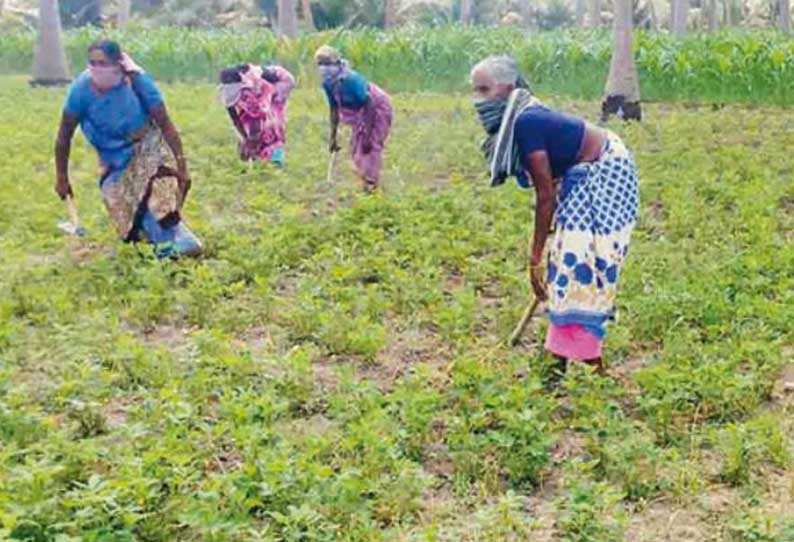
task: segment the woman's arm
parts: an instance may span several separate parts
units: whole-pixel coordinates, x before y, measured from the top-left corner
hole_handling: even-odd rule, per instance
[[[183,202],[191,186],[192,182],[189,175],[180,135],[169,116],[165,105],[164,104],[150,110],[150,115],[162,132],[164,138],[172,152],[177,163],[178,175]]]
[[[289,71],[282,67],[278,66],[273,66],[263,69],[263,78],[275,86],[275,93],[274,98],[279,103],[285,103],[295,86],[295,78]]]
[[[542,266],[543,253],[551,225],[556,204],[556,192],[548,156],[545,150],[530,152],[529,159],[529,170],[536,193],[536,203],[535,220],[530,263],[532,285],[536,295],[542,300],[547,298]]]
[[[71,144],[72,139],[78,123],[78,117],[67,113],[63,113],[55,145],[56,179],[55,192],[63,199],[73,195],[71,186],[68,175],[68,168]]]
[[[238,133],[242,140],[247,140],[247,134],[240,118],[235,107],[228,107],[227,110],[228,114],[234,125]]]

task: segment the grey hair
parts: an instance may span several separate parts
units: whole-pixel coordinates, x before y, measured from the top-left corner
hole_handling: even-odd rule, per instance
[[[490,73],[498,83],[511,84],[521,88],[527,88],[527,84],[521,73],[518,65],[513,57],[506,55],[494,55],[486,58],[477,63],[472,69],[470,73],[470,78],[473,76],[474,72],[483,69]]]

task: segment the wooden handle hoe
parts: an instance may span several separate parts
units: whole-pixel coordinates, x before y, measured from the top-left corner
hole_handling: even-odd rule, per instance
[[[338,205],[338,198],[336,189],[335,174],[337,159],[338,155],[338,151],[334,151],[330,153],[328,166],[327,177],[327,183],[331,190],[332,196],[331,205],[333,209],[336,209]]]
[[[509,346],[515,346],[519,342],[525,331],[529,323],[535,314],[540,304],[540,299],[536,298],[532,303],[528,304],[520,320],[513,331],[509,339]]]

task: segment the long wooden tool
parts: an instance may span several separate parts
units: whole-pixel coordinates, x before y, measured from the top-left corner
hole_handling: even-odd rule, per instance
[[[331,190],[332,196],[331,204],[333,209],[336,209],[338,205],[338,199],[335,178],[335,172],[339,151],[330,152],[327,175],[327,183]]]
[[[540,304],[540,299],[535,297],[534,301],[527,306],[520,320],[513,331],[508,342],[509,346],[514,346],[519,342],[525,331],[529,323],[535,314]]]

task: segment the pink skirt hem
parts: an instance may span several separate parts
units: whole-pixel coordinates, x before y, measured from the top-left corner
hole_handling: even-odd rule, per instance
[[[546,350],[556,355],[569,359],[584,361],[602,357],[603,340],[587,330],[584,326],[578,324],[564,325],[549,324],[545,346]]]

